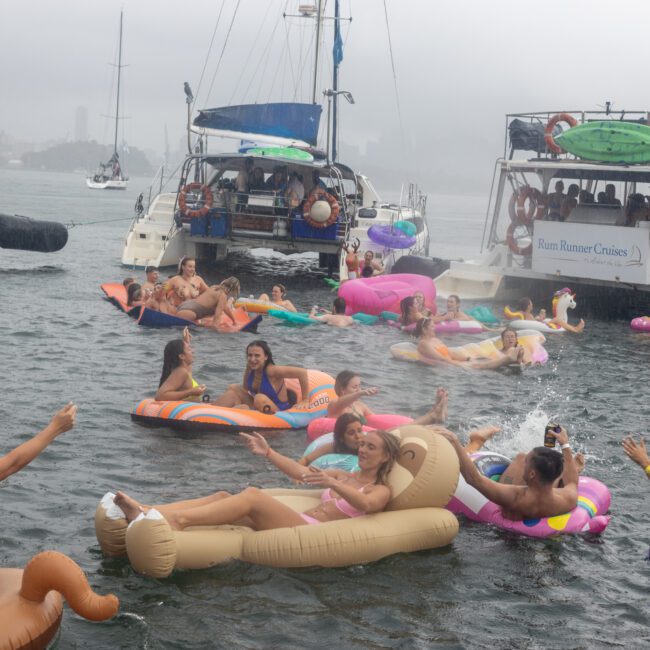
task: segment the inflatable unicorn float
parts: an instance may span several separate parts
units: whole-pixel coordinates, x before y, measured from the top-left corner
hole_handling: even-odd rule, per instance
[[[575,333],[581,333],[585,326],[585,321],[581,318],[576,326],[568,323],[568,309],[576,309],[575,295],[568,287],[555,291],[552,302],[552,309],[553,317],[549,319],[537,320],[532,315],[532,304],[530,300],[528,308],[524,311],[512,311],[508,305],[504,309],[504,313],[507,319],[511,321],[508,325],[515,329],[528,329],[537,330],[547,334],[559,333],[567,331]]]

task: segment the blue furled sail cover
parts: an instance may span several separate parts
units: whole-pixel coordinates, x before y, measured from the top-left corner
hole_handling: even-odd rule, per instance
[[[291,103],[266,103],[223,107],[201,110],[193,123],[193,131],[234,138],[260,140],[264,137],[270,141],[286,144],[316,145],[320,118],[322,107],[317,104]]]

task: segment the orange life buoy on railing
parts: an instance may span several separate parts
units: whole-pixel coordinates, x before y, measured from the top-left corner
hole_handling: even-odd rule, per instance
[[[545,201],[543,193],[539,189],[526,185],[519,190],[515,206],[515,213],[518,221],[523,224],[530,223],[535,220],[543,218],[545,211]],[[529,206],[526,210],[526,201],[529,200]]]
[[[565,150],[555,143],[553,136],[553,129],[558,122],[567,122],[571,128],[577,125],[577,120],[571,115],[567,113],[559,113],[550,118],[545,128],[544,137],[548,150],[554,154],[566,153]]]
[[[317,188],[310,193],[303,206],[303,217],[308,224],[316,228],[325,228],[335,223],[338,217],[340,210],[339,204],[335,197],[330,194],[323,188]],[[326,201],[330,207],[330,214],[327,220],[321,222],[315,219],[311,215],[311,210],[315,202],[321,200]]]
[[[209,187],[198,182],[191,182],[184,186],[180,191],[178,201],[180,210],[183,215],[192,218],[205,216],[209,211],[213,203],[213,195]],[[191,192],[199,192],[202,194],[203,206],[198,209],[189,209],[187,205],[187,194]]]
[[[518,255],[529,256],[532,252],[532,242],[524,247],[519,246],[515,237],[515,228],[525,226],[528,230],[528,225],[514,222],[511,222],[506,233],[506,240],[510,249],[514,254]]]

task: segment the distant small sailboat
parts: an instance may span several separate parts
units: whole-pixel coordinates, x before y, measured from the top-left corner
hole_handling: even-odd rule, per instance
[[[86,181],[87,187],[91,189],[118,189],[123,190],[127,189],[128,179],[124,174],[120,163],[117,148],[119,121],[119,108],[121,76],[122,44],[123,11],[120,15],[119,38],[117,73],[117,85],[115,119],[114,148],[113,153],[108,162],[99,164],[98,168],[92,176],[87,176]]]

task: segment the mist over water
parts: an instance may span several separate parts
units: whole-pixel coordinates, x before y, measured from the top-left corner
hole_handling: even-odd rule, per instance
[[[642,396],[650,378],[650,337],[632,332],[627,322],[589,321],[583,336],[548,336],[549,363],[516,376],[426,367],[390,359],[389,346],[405,335],[379,325],[338,331],[324,327],[297,329],[265,317],[258,334],[270,343],[277,362],[321,369],[334,375],[347,367],[360,372],[366,385],[379,386],[380,395],[367,401],[373,410],[417,415],[429,408],[438,385],[450,392],[449,426],[463,437],[472,427],[493,422],[503,427],[488,448],[509,455],[542,444],[544,424],[551,418],[568,427],[573,447],[587,456],[586,474],[602,480],[612,490],[612,521],[603,536],[535,540],[514,536],[480,524],[462,522],[460,534],[449,548],[390,557],[374,564],[337,569],[276,569],[235,562],[203,571],[177,572],[164,581],[137,576],[125,559],[103,559],[93,530],[94,509],[105,491],[123,489],[148,502],[185,498],[221,489],[238,491],[246,486],[290,486],[290,481],[247,452],[236,437],[228,434],[182,434],[165,428],[149,429],[133,424],[128,414],[136,402],[156,391],[165,344],[181,332],[141,328],[103,299],[98,285],[134,274],[118,264],[136,195],[148,183],[134,179],[128,192],[90,192],[76,175],[10,172],[0,176],[1,211],[76,224],[64,251],[48,255],[0,249],[0,276],[4,305],[0,317],[5,369],[2,382],[0,449],[7,451],[43,427],[58,408],[71,399],[79,405],[78,426],[61,436],[29,467],[0,485],[0,565],[21,566],[36,552],[50,548],[65,552],[81,565],[98,593],[115,592],[121,599],[121,612],[111,623],[91,624],[65,611],[58,648],[113,648],[330,647],[453,648],[642,647],[648,644],[648,480],[621,452],[620,438],[646,429],[650,407]],[[307,255],[287,257],[257,252],[232,256],[223,264],[199,271],[208,281],[238,275],[244,295],[259,293],[280,280],[299,309],[328,304],[334,297]],[[471,257],[479,251],[485,208],[482,198],[433,195],[428,203],[433,255],[446,258]],[[194,374],[213,395],[240,378],[248,336],[196,332]],[[281,452],[298,458],[306,444],[303,430],[274,434],[271,444]],[[450,346],[470,339],[448,338]]]

